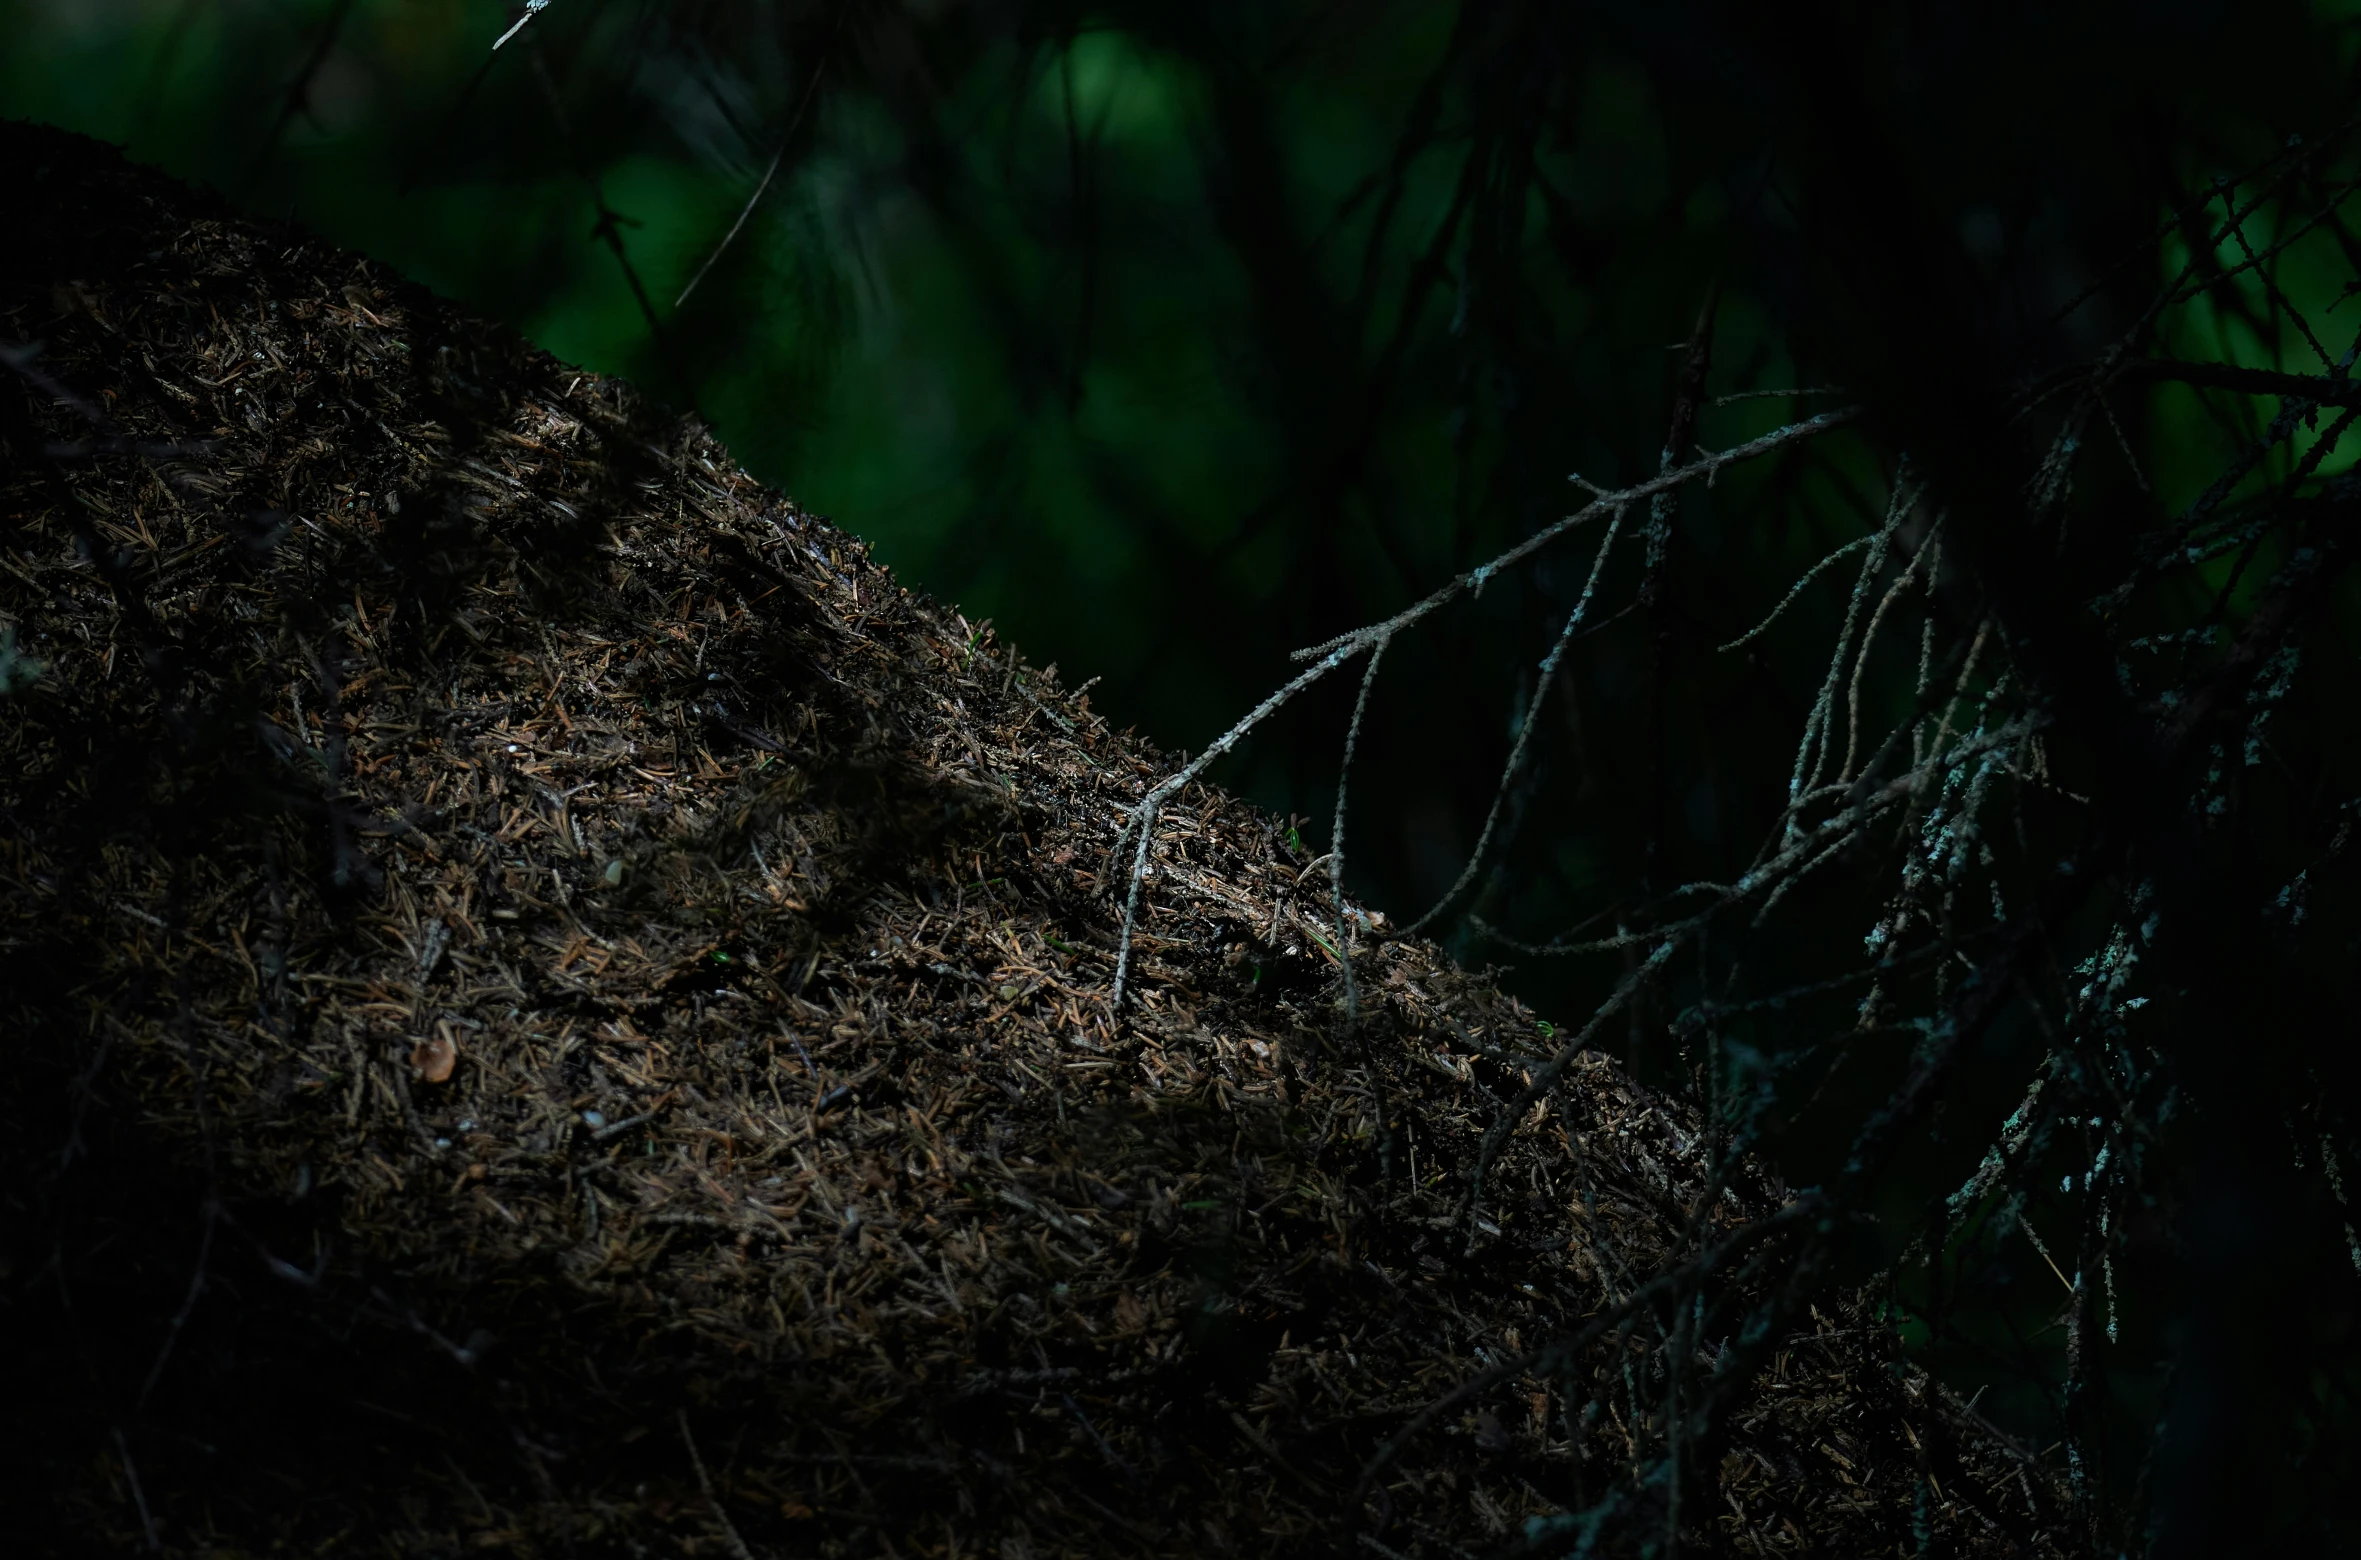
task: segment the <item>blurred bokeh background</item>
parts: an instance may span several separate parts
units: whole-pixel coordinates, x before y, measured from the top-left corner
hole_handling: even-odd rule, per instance
[[[1786,229],[1759,104],[1674,121],[1656,73],[1686,54],[1670,12],[1469,6],[907,4],[651,5],[557,0],[496,55],[490,45],[523,9],[488,0],[188,3],[166,0],[8,0],[0,111],[84,129],[511,321],[556,353],[703,413],[756,473],[870,540],[905,577],[998,629],[1169,748],[1200,749],[1290,670],[1285,653],[1396,609],[1571,507],[1568,471],[1619,484],[1656,469],[1684,338],[1719,283],[1716,391],[1801,383],[1756,238]],[[1371,717],[1353,886],[1398,915],[1451,883],[1473,842],[1541,653],[1588,565],[1553,555],[1395,652]],[[1756,846],[1748,798],[1719,792],[1726,765],[1634,751],[1611,733],[1654,669],[1647,634],[1612,632],[1584,647],[1519,810],[1548,820],[1519,834],[1485,901],[1490,917],[1538,936],[1676,831],[1724,857]],[[1686,523],[1685,548],[1742,547],[1766,571],[1805,564],[1880,502],[1878,468],[1816,453]],[[1351,688],[1335,687],[1253,742],[1222,776],[1324,836]],[[1741,744],[1789,742],[1777,686],[1736,663],[1688,689]],[[1735,633],[1760,593],[1748,570],[1692,572],[1675,608]],[[1722,444],[1826,404],[1760,400],[1710,414],[1698,437]]]
[[[1799,221],[1792,186],[1814,149],[1793,127],[1815,69],[1866,70],[1859,135],[1894,143],[1898,208],[1932,212],[1991,281],[1992,325],[2028,363],[2103,339],[2104,309],[2040,326],[2183,191],[2328,112],[2351,34],[2301,6],[1952,7],[1774,32],[1709,6],[1057,4],[1028,0],[656,4],[555,0],[495,53],[522,8],[496,0],[4,0],[0,111],[84,130],[511,321],[554,352],[704,414],[754,472],[868,539],[912,583],[959,604],[1172,749],[1200,748],[1286,675],[1286,652],[1392,611],[1570,508],[1569,471],[1617,486],[1657,468],[1686,336],[1718,288],[1713,393],[1814,385],[1848,366],[1823,326],[1845,271]],[[1883,505],[1884,466],[1868,446],[1827,441],[1682,504],[1664,599],[1581,644],[1474,909],[1533,938],[1747,858],[1775,805],[1811,669],[1770,637],[1753,657],[1697,654],[1746,627],[1793,576]],[[1376,696],[1354,827],[1353,887],[1398,915],[1424,908],[1461,870],[1546,647],[1588,570],[1571,549],[1507,579],[1395,652]],[[1324,834],[1351,689],[1339,683],[1251,742],[1221,777]],[[1707,411],[1696,438],[1719,447],[1829,403],[1768,397]],[[1521,976],[1538,1001],[1565,1008],[1580,994],[1540,967]],[[2169,473],[2183,437],[2147,430]],[[1609,574],[1601,600],[1627,605],[1631,579]]]
[[[1711,395],[1841,385],[1875,403],[1915,374],[2036,372],[2093,351],[2186,248],[2140,246],[2192,192],[2350,114],[2354,8],[2280,0],[1826,8],[1790,17],[1708,5],[1137,0],[1087,8],[1051,0],[554,0],[495,52],[524,9],[501,0],[0,0],[0,113],[82,129],[509,321],[557,354],[703,415],[756,474],[870,541],[908,582],[958,604],[1168,748],[1198,750],[1292,671],[1287,652],[1391,613],[1577,505],[1568,473],[1619,486],[1658,470],[1689,336],[1713,306]],[[1640,601],[1641,547],[1610,558],[1595,629],[1569,655],[1468,912],[1528,940],[1614,926],[1673,884],[1739,873],[1778,813],[1841,579],[1743,652],[1720,654],[1816,559],[1877,523],[1892,474],[1893,430],[1875,424],[1742,469],[1674,506],[1660,592]],[[1389,654],[1355,776],[1351,887],[1399,920],[1425,909],[1460,873],[1591,553],[1579,543],[1504,576]],[[1850,302],[1862,279],[1812,216],[1835,168],[1869,161],[1891,180],[1854,198],[1935,239],[1961,292],[1928,301],[1923,340],[1864,339]],[[1218,775],[1325,839],[1354,681],[1341,679],[1253,738]],[[2184,502],[2252,428],[2219,425],[2191,394],[2121,411],[2165,502]],[[1442,933],[1548,1014],[1575,1015],[1621,970],[1512,957],[1463,915]],[[1766,1142],[1808,1181],[1874,1088],[1799,1076]],[[2188,352],[2271,363],[2290,338],[2283,310],[2254,290],[2190,310]],[[1783,393],[1707,407],[1692,438],[1722,448],[1832,403]],[[2325,235],[2272,282],[2307,306],[2335,293],[2351,263]],[[1862,935],[1849,902],[1800,906],[1764,957]],[[1684,1077],[1658,1003],[1613,1042],[1646,1077]],[[1894,1190],[1910,1206],[1953,1173],[1947,1160]],[[1908,699],[1907,677],[1865,689],[1873,709]],[[1968,1080],[1955,1111],[2000,1113]]]

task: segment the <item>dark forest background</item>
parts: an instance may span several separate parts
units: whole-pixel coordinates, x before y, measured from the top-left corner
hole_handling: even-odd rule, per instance
[[[1974,394],[2092,354],[2127,324],[2125,297],[2203,256],[2206,230],[2170,220],[2214,186],[2348,120],[2361,35],[2343,7],[2292,3],[1842,6],[1160,3],[554,0],[495,52],[522,9],[490,0],[0,0],[0,112],[75,127],[360,250],[708,420],[756,474],[870,540],[906,581],[956,603],[1170,748],[1198,750],[1291,673],[1287,654],[1388,614],[1579,505],[1569,472],[1616,489],[1835,403],[1781,392],[1839,386],[1870,418],[1685,492],[1659,541],[1610,558],[1595,623],[1565,659],[1491,853],[1441,935],[1551,1016],[1586,1012],[1625,967],[1520,955],[1512,943],[1619,930],[1676,884],[1737,876],[1778,814],[1846,582],[1831,573],[1778,630],[1725,654],[1820,557],[1880,525],[1901,448],[1964,471]],[[1581,547],[1504,577],[1392,651],[1359,742],[1349,888],[1401,921],[1428,909],[1460,875],[1591,554]],[[2062,1343],[2046,1261],[2021,1243],[1998,1255],[1943,1337],[1904,1315],[1921,1357],[2035,1446],[2051,1444]],[[2185,354],[2271,368],[2344,287],[2352,256],[2332,244],[2288,253],[2262,290],[2201,298],[2183,317]],[[1338,679],[1253,736],[1216,775],[1324,837],[1354,685]],[[2002,1032],[1994,1062],[1957,1080],[1930,1142],[1880,1193],[1897,1229],[1959,1181],[2019,1095],[2036,1036]],[[1887,1077],[1827,1061],[1776,1075],[1759,1140],[1798,1186],[1831,1176]],[[2256,428],[2178,389],[2122,405],[2122,439],[2167,511],[2188,506]],[[2127,1466],[2142,1464],[2199,1299],[2144,1312],[2109,1380]],[[1706,1076],[1662,996],[1634,1002],[1610,1042],[1643,1078],[1681,1088]],[[1854,904],[1803,898],[1764,958],[1861,940]],[[2332,1368],[2286,1388],[2317,1408],[2303,1452],[2350,1435],[2348,1383]],[[2298,1076],[2321,1033],[2300,1027],[2214,1038]],[[1688,450],[1665,445],[1703,319],[1712,356]],[[2154,1274],[2211,1248],[2172,1245],[2172,1210],[2154,1214]],[[1865,690],[1889,725],[1914,697],[1905,676]],[[2361,450],[2345,438],[2306,473],[2333,479]],[[1896,1244],[1869,1233],[1850,1260],[1866,1276]],[[1795,1036],[1766,1016],[1751,1041],[1776,1056]],[[2308,1494],[2257,1488],[2301,1525]],[[2301,1337],[2348,1349],[2342,1321]]]

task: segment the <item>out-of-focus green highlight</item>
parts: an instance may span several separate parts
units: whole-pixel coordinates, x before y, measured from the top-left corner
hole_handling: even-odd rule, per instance
[[[508,318],[562,357],[695,402],[752,470],[870,538],[908,580],[954,599],[1075,679],[1106,673],[1102,703],[1175,745],[1202,745],[1287,672],[1274,635],[1310,637],[1390,611],[1578,502],[1564,470],[1621,482],[1652,466],[1669,386],[1664,345],[1692,316],[1733,213],[1710,161],[1684,172],[1646,71],[1605,51],[1582,70],[1573,131],[1534,144],[1538,180],[1519,211],[1486,215],[1536,260],[1516,274],[1552,335],[1505,345],[1558,375],[1549,421],[1523,410],[1534,389],[1462,373],[1469,284],[1446,251],[1442,282],[1403,318],[1425,250],[1457,198],[1461,148],[1445,135],[1409,157],[1384,236],[1375,190],[1420,82],[1450,42],[1448,8],[1395,7],[1350,51],[1309,56],[1255,102],[1268,119],[1268,165],[1226,168],[1207,152],[1234,102],[1214,70],[1139,33],[1102,25],[1035,53],[989,55],[948,83],[950,144],[919,148],[874,98],[833,96],[738,238],[723,355],[683,365],[651,333],[759,182],[795,97],[630,128],[583,122],[556,136],[570,71],[631,57],[630,9],[559,0],[497,57],[486,52],[512,16],[499,0],[354,0],[294,113],[277,99],[340,7],[182,0],[13,0],[0,65],[0,109],[85,130],[385,260],[436,289]],[[1878,518],[1887,476],[1866,444],[1838,439],[1817,450],[1772,526],[1732,531],[1766,477],[1740,469],[1682,519],[1687,541],[1710,564],[1776,586]],[[2311,310],[2332,304],[2343,262],[2325,230],[2297,236],[2265,271],[2236,268],[2281,238],[2256,218],[2212,256],[2232,276],[2176,316],[2157,353],[2316,372],[2282,299]],[[2165,386],[2135,453],[2168,504],[2184,509],[2268,416],[2244,405],[2231,425],[2197,392]],[[1767,302],[1734,284],[1721,297],[1716,388],[1797,382]],[[1226,205],[1259,176],[1304,245],[1293,294],[1244,259]],[[1369,476],[1355,496],[1331,500],[1323,460],[1354,431],[1368,366],[1393,355],[1393,392],[1359,432]],[[1698,438],[1728,445],[1830,403],[1766,399],[1708,411]],[[1237,779],[1274,804],[1319,806],[1330,777],[1254,755]],[[1388,818],[1411,854],[1450,855],[1474,821],[1445,813],[1425,823]],[[1612,875],[1596,841],[1568,855],[1560,888]],[[649,305],[593,229],[602,202]],[[1583,568],[1587,545],[1568,541],[1536,564],[1562,575]],[[904,177],[925,156],[954,159],[961,178]],[[2284,477],[2300,450],[2281,447],[2247,485]],[[2332,474],[2361,454],[2350,433],[2321,465]],[[1601,687],[1633,675],[1599,644]],[[2164,245],[2159,285],[2186,262],[2179,237]],[[467,78],[488,63],[490,86],[460,110]],[[1602,258],[1561,264],[1569,233]],[[725,295],[717,274],[690,312]],[[1435,630],[1467,633],[1472,607]],[[560,109],[532,89],[545,71]]]
[[[2212,247],[2210,268],[2195,273],[2196,296],[2164,318],[2153,356],[2305,375],[2336,376],[2350,369],[2361,352],[2361,298],[2343,289],[2351,265],[2325,227],[2283,234],[2266,214],[2246,215]],[[2285,402],[2271,398],[2208,397],[2185,385],[2160,388],[2148,457],[2159,496],[2174,510],[2184,511],[2218,478],[2227,448],[2261,439]],[[2328,452],[2315,454],[2314,443],[2338,414],[2330,407],[2313,417],[2303,435],[2277,445],[2228,498],[2234,503],[2287,480],[2299,462],[2309,462],[2320,477],[2340,475],[2361,459],[2361,423],[2343,433]],[[2176,228],[2161,247],[2161,284],[2184,276],[2194,253],[2186,230]],[[2242,209],[2252,194],[2224,184],[2203,217],[2211,233],[2229,227],[2233,201]],[[2304,333],[2298,318],[2342,323],[2342,336]]]
[[[1464,479],[1503,452],[1497,427],[1471,426],[1426,365],[1465,304],[1447,284],[1400,320],[1416,259],[1452,202],[1458,166],[1447,144],[1411,160],[1387,236],[1372,249],[1371,175],[1387,165],[1409,96],[1448,43],[1448,10],[1390,11],[1359,56],[1311,61],[1273,102],[1271,179],[1310,246],[1317,294],[1368,297],[1371,340],[1328,341],[1340,373],[1280,385],[1258,379],[1252,344],[1290,304],[1259,291],[1223,234],[1203,155],[1220,85],[1141,37],[1102,27],[1035,58],[970,71],[958,85],[971,187],[1000,195],[932,206],[875,173],[910,155],[883,114],[835,101],[809,154],[780,179],[751,218],[735,256],[763,273],[731,360],[695,374],[697,402],[755,471],[867,535],[895,566],[1081,675],[1105,671],[1114,708],[1178,742],[1199,743],[1250,703],[1250,667],[1217,669],[1183,642],[1225,614],[1268,608],[1303,547],[1334,553],[1322,567],[1373,615],[1515,539],[1496,502],[1468,512]],[[486,92],[443,137],[465,82],[512,16],[495,0],[358,0],[265,158],[278,105],[253,85],[252,59],[303,61],[339,12],[333,3],[199,5],[180,0],[17,0],[0,69],[0,108],[127,143],[131,152],[386,260],[431,287],[509,318],[561,357],[665,391],[671,382],[621,263],[590,236],[602,199],[660,320],[758,178],[780,106],[759,104],[741,165],[601,142],[597,125],[574,126],[586,156],[570,171],[515,153],[540,128],[491,116]],[[1716,221],[1718,189],[1676,190],[1646,75],[1603,58],[1584,82],[1579,136],[1539,151],[1550,188],[1585,223],[1645,222],[1676,199],[1694,223]],[[1308,500],[1289,457],[1356,415],[1347,376],[1400,333],[1398,394],[1367,434],[1390,514],[1345,513],[1341,534],[1262,522]],[[1654,420],[1662,386],[1618,384],[1646,299],[1607,309],[1546,264],[1529,278],[1564,327],[1567,362]],[[493,77],[564,73],[569,58],[630,47],[624,13],[559,0],[489,64]],[[1065,180],[1089,181],[1090,235],[1028,228]],[[1010,340],[1017,317],[1049,323],[1058,340]],[[1522,220],[1537,254],[1548,215],[1537,195]],[[1599,434],[1609,448],[1649,434],[1622,426]],[[1280,318],[1314,338],[1340,321]],[[1090,147],[1090,167],[1074,167],[1072,135]]]

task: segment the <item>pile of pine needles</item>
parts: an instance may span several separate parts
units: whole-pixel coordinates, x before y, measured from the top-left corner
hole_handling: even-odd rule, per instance
[[[182,1554],[1444,1554],[1579,1546],[1564,1516],[1620,1494],[1698,1549],[1744,1554],[2051,1553],[2060,1498],[2041,1465],[1907,1367],[1869,1306],[1817,1312],[1698,1446],[1686,1500],[1634,1478],[1650,1405],[1635,1324],[1680,1264],[1724,1262],[1741,1288],[1774,1282],[1787,1194],[1700,1119],[1595,1059],[1517,1126],[1471,1223],[1457,1217],[1480,1139],[1552,1044],[1548,1025],[1421,941],[1379,938],[1361,957],[1358,1026],[1343,1033],[1326,867],[1289,824],[1200,785],[1164,802],[1122,1010],[1109,1004],[1129,861],[1111,856],[1128,813],[1168,766],[959,613],[904,591],[856,540],[754,483],[702,431],[301,233],[247,222],[87,141],[0,126],[0,330],[13,372],[0,374],[0,1009],[7,1030],[5,1299],[17,1334],[13,1466],[47,1491],[41,1522],[90,1544]],[[1693,1337],[1701,1370],[1736,1350]]]

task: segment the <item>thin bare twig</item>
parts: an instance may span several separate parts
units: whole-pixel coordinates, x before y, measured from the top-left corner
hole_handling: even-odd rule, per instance
[[[1458,576],[1388,619],[1293,653],[1294,660],[1312,663],[1271,694],[1184,767],[1155,786],[1134,807],[1110,854],[1119,861],[1128,847],[1133,857],[1126,875],[1125,907],[1110,1005],[1119,1012],[1127,996],[1131,947],[1144,885],[1150,874],[1150,853],[1155,824],[1166,801],[1205,772],[1265,720],[1342,665],[1413,626],[1465,594],[1480,594],[1488,580],[1518,565],[1555,540],[1590,520],[1618,515],[1632,506],[1701,478],[1709,483],[1724,469],[1847,424],[1859,416],[1859,408],[1845,408],[1811,417],[1726,450],[1713,452],[1620,491],[1606,493],[1483,564]]]
[[[709,1513],[734,1560],[754,1560],[753,1554],[722,1507],[692,1434],[685,1409],[677,1410],[678,1424]]]
[[[726,234],[700,264],[676,297],[673,308],[680,308],[737,239],[779,172],[785,155],[813,104],[828,64],[828,53],[823,51],[761,179],[742,207]],[[832,50],[849,5],[839,5],[830,40]]]
[[[552,0],[525,0],[524,9],[511,26],[496,39],[491,47],[493,51],[497,51],[514,38],[550,4]]]

